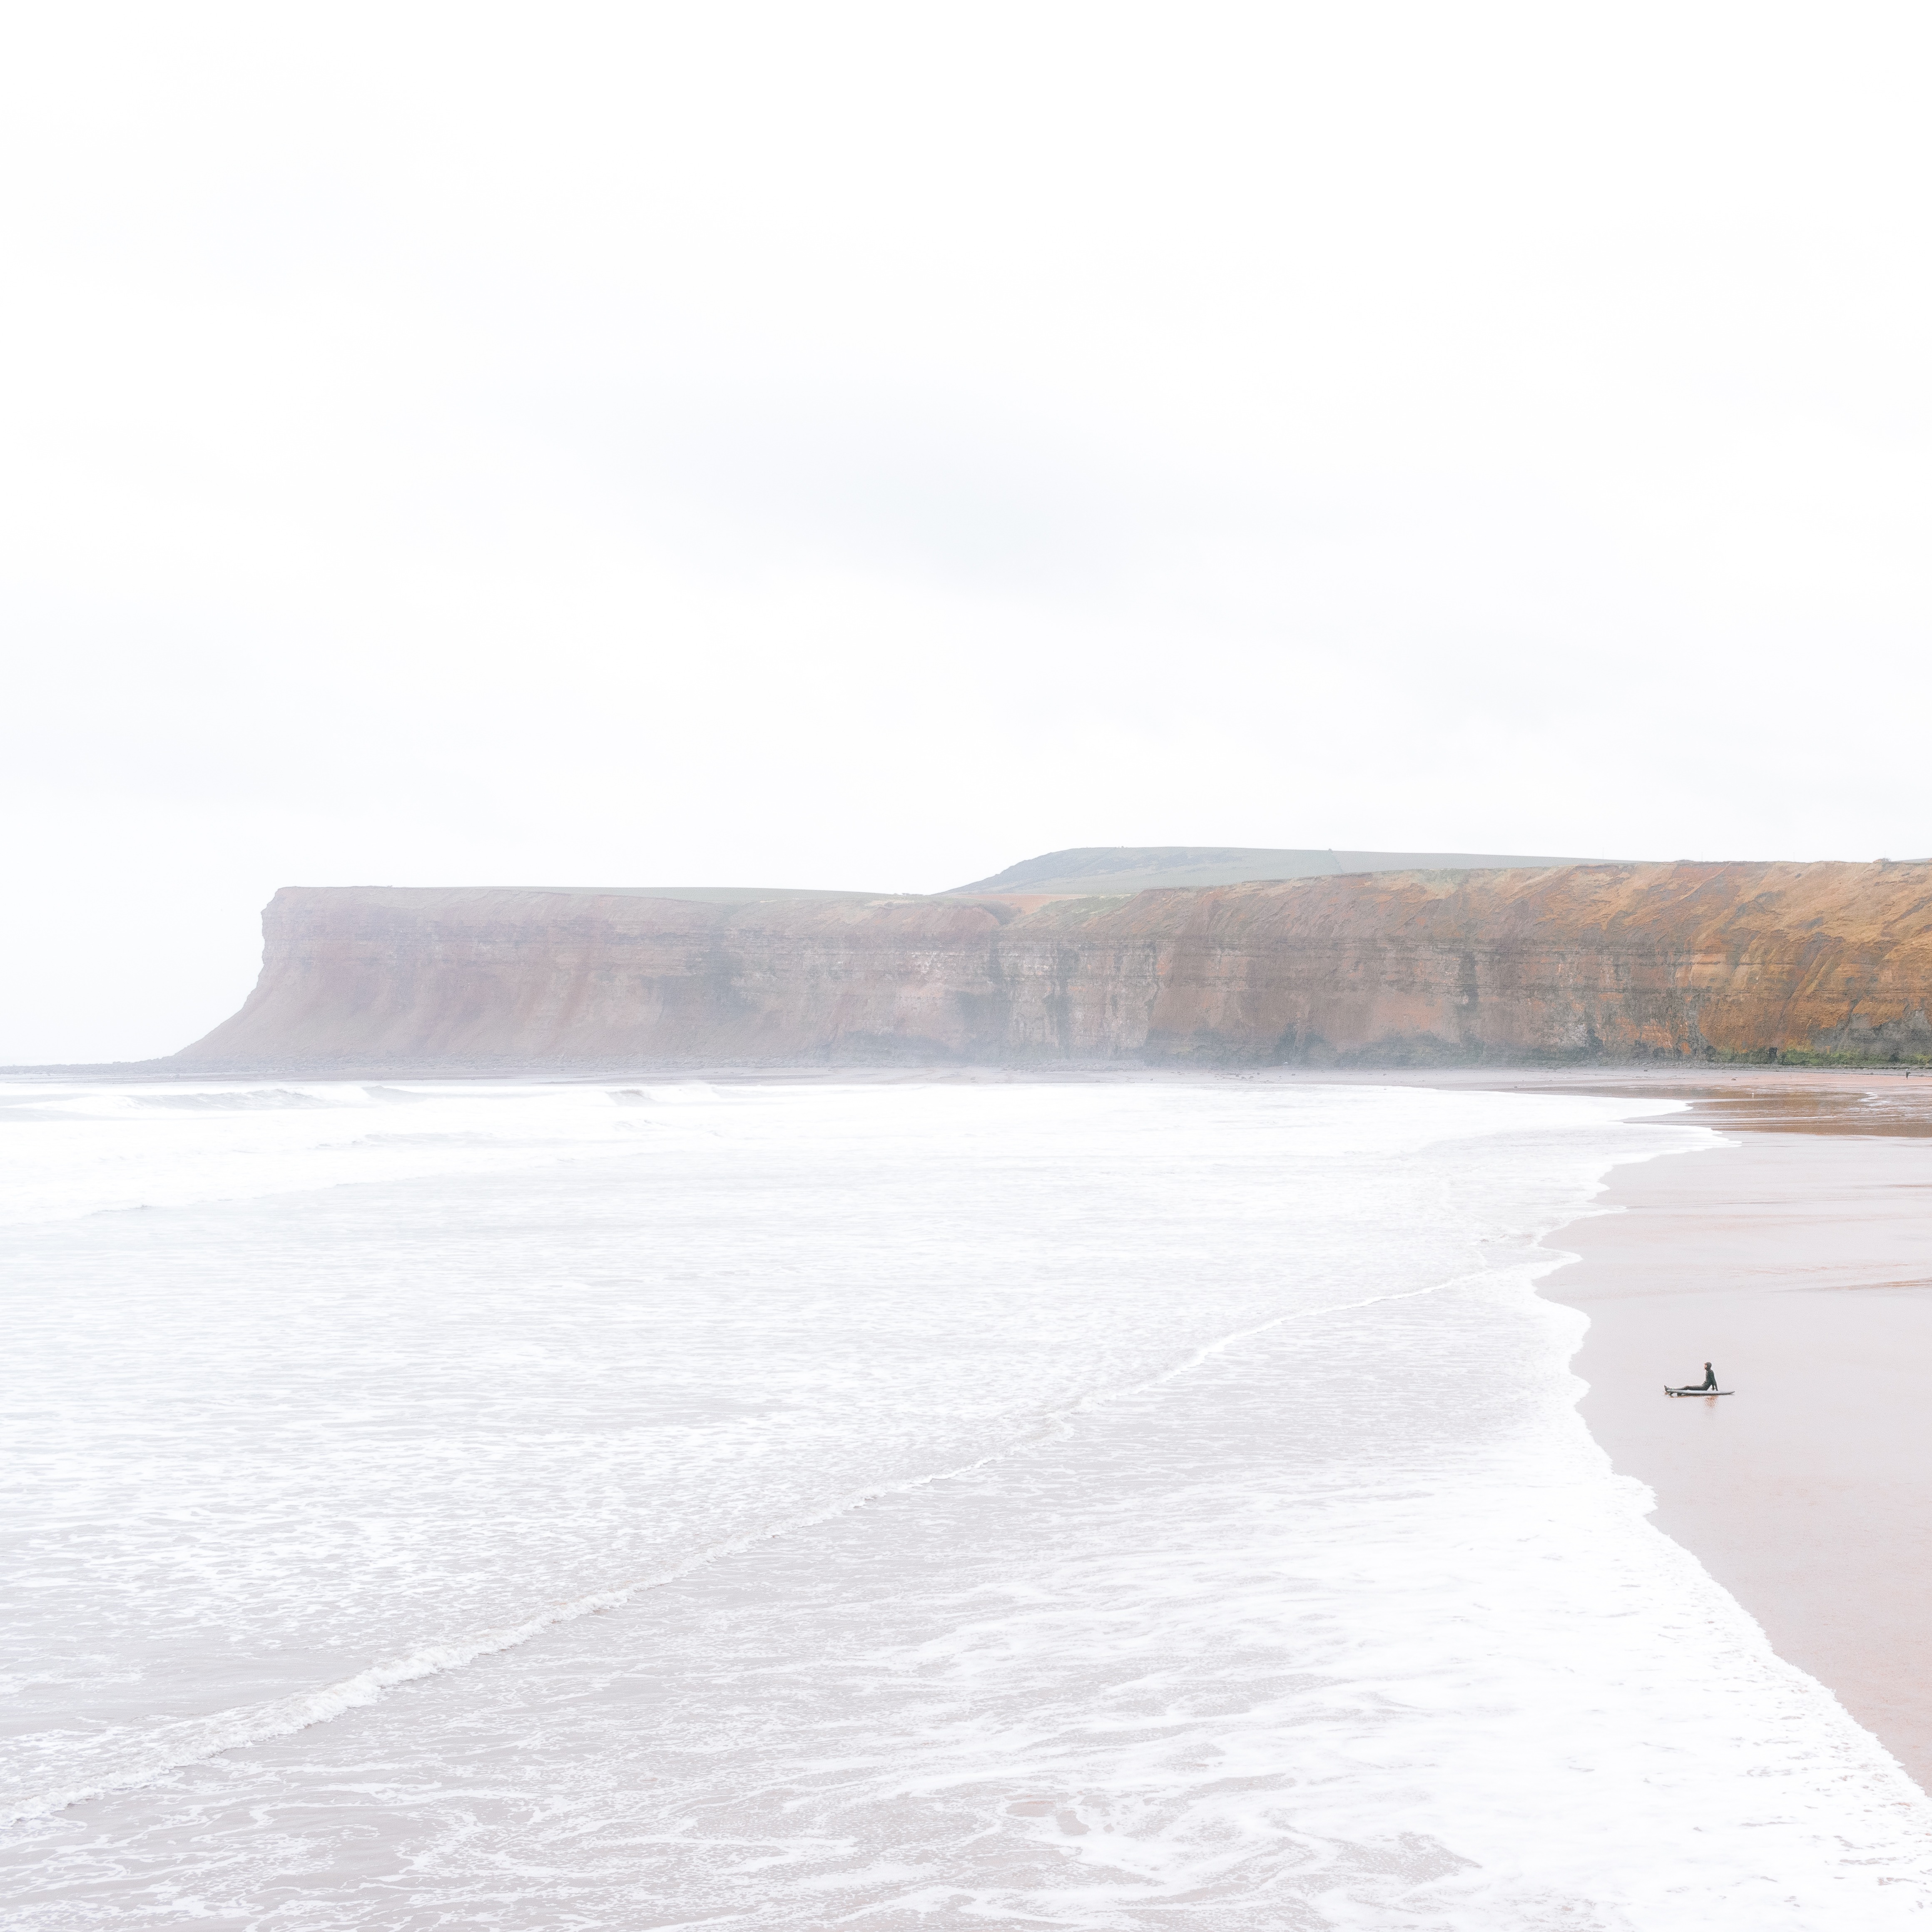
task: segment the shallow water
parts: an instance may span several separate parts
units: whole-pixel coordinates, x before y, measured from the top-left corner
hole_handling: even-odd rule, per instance
[[[1771,1658],[1754,1624],[1645,1518],[1577,1423],[1567,1364],[1582,1322],[1531,1290],[1612,1163],[1714,1144],[1703,1130],[1627,1120],[1656,1101],[1152,1079],[1128,1082],[0,1089],[13,1393],[7,1410],[3,1888],[20,1926],[587,1927],[897,1925],[1624,1927],[1888,1924],[1924,1904],[1929,1808],[1823,1689]]]

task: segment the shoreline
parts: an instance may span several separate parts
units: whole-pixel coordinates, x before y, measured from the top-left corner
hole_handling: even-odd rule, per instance
[[[1916,1067],[1624,1066],[1292,1072],[1287,1078],[1529,1093],[1569,1093],[1689,1103],[1651,1118],[1714,1130],[1726,1144],[1663,1154],[1613,1168],[1592,1207],[1547,1239],[1566,1258],[1538,1285],[1544,1298],[1583,1313],[1590,1324],[1570,1367],[1583,1385],[1577,1412],[1616,1470],[1652,1490],[1653,1525],[1692,1556],[1763,1630],[1775,1653],[1829,1690],[1922,1789],[1932,1792],[1932,1646],[1921,1580],[1932,1574],[1932,1077]],[[1706,1359],[1714,1360],[1730,1400],[1670,1400],[1664,1386],[1700,1379]]]
[[[1591,1324],[1570,1367],[1586,1386],[1578,1412],[1616,1469],[1651,1488],[1654,1526],[1690,1552],[1761,1626],[1778,1654],[1826,1685],[1922,1788],[1932,1788],[1932,1684],[1922,1583],[1932,1561],[1932,1081],[1917,1090],[1846,1070],[1534,1084],[1597,1090],[1642,1089],[1693,1104],[1672,1119],[1720,1132],[1728,1142],[1616,1168],[1592,1213],[1558,1230],[1550,1244],[1574,1253],[1539,1285],[1544,1297],[1584,1313]],[[1709,1358],[1730,1400],[1670,1400],[1663,1385],[1697,1380]]]

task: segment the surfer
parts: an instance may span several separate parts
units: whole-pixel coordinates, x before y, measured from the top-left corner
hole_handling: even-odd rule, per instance
[[[1705,1378],[1701,1384],[1685,1385],[1674,1392],[1682,1394],[1687,1394],[1717,1390],[1718,1381],[1712,1364],[1708,1361],[1704,1364]]]

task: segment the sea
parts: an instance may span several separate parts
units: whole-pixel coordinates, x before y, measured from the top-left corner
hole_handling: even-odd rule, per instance
[[[1648,1492],[1613,1471],[1576,1416],[1583,1317],[1538,1293],[1614,1168],[1720,1144],[1652,1100],[1324,1084],[1309,1077],[906,1077],[559,1082],[11,1084],[0,1088],[5,1361],[0,1534],[0,1922],[8,1928],[646,1932],[646,1928],[1448,1928],[1468,1932],[1924,1925],[1932,1898],[1932,1806],[1826,1689],[1774,1656],[1754,1620],[1648,1520]]]

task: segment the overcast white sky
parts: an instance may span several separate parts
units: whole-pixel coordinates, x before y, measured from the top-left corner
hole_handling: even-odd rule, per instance
[[[0,724],[9,934],[0,948],[0,1062],[166,1052],[230,1011],[254,979],[260,906],[280,884],[772,884],[930,890],[1073,844],[1202,842],[1676,856],[1906,857],[1932,850],[1925,776],[1932,392],[1928,17],[1918,7],[1282,5],[90,6],[15,9],[0,68],[0,455],[7,676]]]

